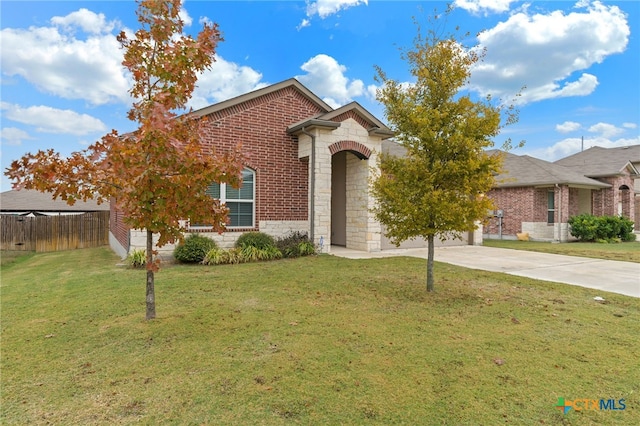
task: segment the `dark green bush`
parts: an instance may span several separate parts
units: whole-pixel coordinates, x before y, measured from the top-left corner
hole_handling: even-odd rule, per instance
[[[626,218],[619,216],[596,216],[589,214],[582,214],[576,216],[570,217],[568,221],[570,228],[571,235],[582,241],[589,242],[600,241],[598,242],[635,241],[635,235],[633,232],[633,222]]]
[[[190,234],[174,251],[174,258],[178,261],[184,263],[201,263],[204,259],[208,252],[217,247],[216,242],[212,239],[202,235],[196,234]]]
[[[285,258],[290,258],[310,255],[315,253],[315,248],[313,244],[309,239],[306,233],[298,231],[295,231],[288,235],[280,238],[276,240],[276,246]]]
[[[569,217],[568,223],[570,226],[570,234],[582,241],[589,242],[595,241],[598,237],[598,218],[590,214],[582,214],[580,215]]]
[[[248,232],[241,235],[236,242],[235,245],[236,248],[241,248],[249,246],[262,250],[268,249],[270,247],[275,247],[275,241],[273,237],[269,235],[262,232]]]
[[[621,218],[620,225],[620,229],[619,238],[625,242],[629,242],[636,241],[636,235],[634,232],[634,222],[629,219],[625,218]]]

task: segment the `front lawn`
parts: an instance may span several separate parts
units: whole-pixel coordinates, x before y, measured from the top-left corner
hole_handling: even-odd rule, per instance
[[[263,263],[219,266],[167,266],[156,275],[158,319],[144,321],[144,271],[114,266],[120,260],[105,248],[41,254],[2,268],[1,307],[2,346],[0,423],[7,425],[42,424],[209,424],[213,425],[344,424],[409,424],[494,425],[499,424],[640,425],[640,299],[577,287],[466,269],[436,262],[436,293],[424,292],[425,260],[410,258],[352,260],[325,255]],[[624,400],[625,410],[571,410],[565,416],[556,406],[559,398],[601,400]],[[594,296],[605,297],[604,304],[593,300]]]
[[[485,239],[483,239],[483,246],[493,247],[541,252],[602,259],[611,260],[626,261],[640,263],[640,241],[619,243],[597,243],[575,242],[558,243],[527,241]]]

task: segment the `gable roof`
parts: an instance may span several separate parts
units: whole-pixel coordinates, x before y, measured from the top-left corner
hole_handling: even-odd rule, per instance
[[[333,111],[326,113],[319,117],[320,119],[331,120],[347,112],[352,112],[372,125],[367,130],[371,133],[376,134],[383,137],[384,139],[392,137],[395,134],[383,123],[363,107],[357,101],[352,101],[352,102],[341,107]]]
[[[504,172],[496,177],[497,187],[500,188],[530,186],[546,186],[558,184],[567,185],[575,187],[591,188],[595,189],[604,188],[609,188],[610,185],[587,177],[581,173],[560,165],[542,160],[526,155],[520,156],[510,153],[497,150],[492,150],[496,153],[501,152],[504,157],[503,168]]]
[[[575,171],[587,176],[594,177],[615,176],[623,172],[625,168],[628,168],[632,174],[639,174],[638,167],[640,167],[640,145],[633,145],[631,146],[611,148],[593,147],[562,159],[556,161],[555,164],[570,168]]]
[[[369,125],[363,125],[370,134],[378,135],[383,139],[387,139],[395,135],[390,129],[357,102],[354,101],[339,108],[298,122],[291,125],[287,128],[287,132],[291,134],[301,133],[303,129],[309,129],[315,127],[334,129],[340,127],[340,121],[333,121],[337,118],[344,114],[353,113]]]
[[[233,98],[202,108],[193,112],[196,116],[200,117],[208,115],[218,111],[233,107],[240,104],[260,97],[265,96],[285,88],[292,87],[296,89],[321,109],[328,112],[334,110],[329,105],[294,78],[291,78],[278,83],[255,90]]]
[[[103,203],[99,205],[94,201],[78,201],[73,205],[68,205],[66,201],[59,199],[54,200],[51,193],[45,193],[35,190],[29,190],[24,189],[20,190],[11,190],[0,193],[0,211],[7,212],[31,212],[35,211],[42,212],[76,212],[99,211],[109,211],[109,203]]]

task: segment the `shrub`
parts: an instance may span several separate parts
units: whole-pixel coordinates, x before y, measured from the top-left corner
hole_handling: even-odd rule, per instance
[[[234,248],[230,250],[224,250],[217,248],[210,250],[204,258],[202,263],[206,265],[233,264],[257,261],[275,260],[282,257],[282,253],[274,246],[268,247],[265,249],[259,249],[250,245],[246,245],[240,248]]]
[[[286,236],[276,240],[276,246],[281,252],[283,257],[288,258],[298,257],[313,254],[315,254],[315,248],[312,242],[308,238],[307,233],[296,231]]]
[[[217,245],[213,239],[197,234],[190,234],[174,251],[174,256],[177,261],[184,263],[201,263],[207,254],[213,249],[217,248]]]
[[[216,247],[210,250],[205,256],[202,263],[206,265],[214,265],[223,264],[227,263],[228,255],[227,251]]]
[[[275,242],[273,237],[265,233],[261,232],[248,232],[241,235],[236,242],[235,245],[236,248],[241,248],[249,246],[262,250],[263,250],[269,247],[275,247]]]
[[[594,216],[590,214],[583,214],[569,218],[569,222],[571,235],[582,241],[589,242],[605,242],[628,241],[635,241],[635,236],[633,233],[633,222],[630,220],[621,216]]]
[[[127,263],[134,268],[140,268],[146,266],[146,250],[142,249],[135,249],[129,253],[126,259]]]
[[[636,235],[634,232],[634,222],[629,219],[620,216],[620,231],[618,236],[622,241],[627,242],[636,241]]]
[[[570,227],[570,234],[582,241],[590,242],[598,239],[597,229],[598,231],[597,217],[590,214],[582,214],[580,215],[569,217],[568,223]]]
[[[303,241],[298,244],[297,250],[298,249],[299,256],[304,256],[311,255],[315,254],[315,248],[313,244],[309,241]]]

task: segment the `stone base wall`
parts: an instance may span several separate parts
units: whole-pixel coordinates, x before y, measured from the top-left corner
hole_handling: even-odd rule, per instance
[[[127,250],[121,243],[111,231],[109,233],[109,243],[110,247],[117,255],[121,257],[121,259],[125,259],[126,258],[128,254]]]
[[[554,224],[547,224],[547,222],[522,222],[522,233],[528,233],[530,239],[534,240],[551,241],[555,239],[554,235],[554,231],[557,226]]]
[[[577,239],[570,235],[568,223],[554,224],[548,224],[545,222],[522,222],[522,233],[529,233],[529,239],[533,241],[557,241],[561,242],[574,241]],[[512,234],[504,234],[500,235],[495,233],[485,233],[483,236],[484,239],[493,239],[516,240],[518,235]]]
[[[308,225],[308,221],[259,221],[259,230],[276,238],[286,236],[293,232],[297,232],[309,233]],[[228,231],[221,234],[214,232],[205,232],[198,230],[198,234],[211,238],[217,243],[220,248],[228,249],[234,247],[236,240],[247,231]],[[130,251],[137,249],[146,249],[146,231],[142,230],[131,230]],[[168,244],[157,249],[161,258],[165,258],[172,257],[177,244]],[[120,255],[122,250],[117,250],[112,243],[112,249]],[[157,235],[154,235],[154,245],[157,241]],[[189,234],[188,230],[185,235]]]

